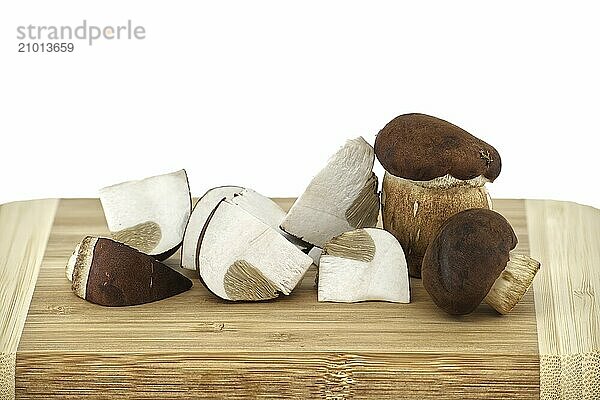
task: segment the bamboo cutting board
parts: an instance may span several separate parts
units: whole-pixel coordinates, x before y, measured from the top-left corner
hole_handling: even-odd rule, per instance
[[[314,285],[315,272],[312,268],[293,294],[268,303],[226,303],[209,294],[190,271],[182,271],[194,280],[194,288],[183,294],[157,303],[125,308],[106,308],[85,302],[72,293],[63,269],[76,243],[85,235],[108,235],[99,200],[93,199],[23,202],[0,206],[0,295],[2,340],[0,350],[0,397],[26,398],[113,398],[124,395],[140,398],[288,398],[292,399],[401,398],[455,398],[518,399],[545,398],[600,399],[599,373],[600,291],[600,210],[571,203],[548,201],[496,200],[494,208],[510,220],[519,238],[518,252],[532,255],[543,263],[532,289],[510,315],[500,316],[483,304],[473,314],[461,317],[447,316],[430,301],[419,280],[411,280],[411,305],[371,302],[352,304],[317,303]],[[175,268],[178,264],[178,253],[166,262]],[[287,209],[293,199],[277,199]]]

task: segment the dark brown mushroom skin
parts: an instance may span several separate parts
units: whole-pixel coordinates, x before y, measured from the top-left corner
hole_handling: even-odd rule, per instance
[[[158,261],[162,261],[166,260],[178,251],[181,246],[183,242],[183,241],[178,244],[178,245],[171,249],[159,254],[151,256],[154,258]]]
[[[467,180],[482,175],[490,181],[494,181],[501,172],[501,157],[495,148],[452,123],[429,115],[415,113],[400,115],[389,122],[377,135],[374,148],[378,160],[388,172],[398,177],[416,181],[426,181],[449,174],[455,178],[462,180]]]
[[[192,287],[192,283],[189,279],[156,260],[151,256],[142,253],[126,245],[109,239],[99,238],[94,249],[86,287],[86,300],[98,304],[106,306],[126,306],[142,304],[160,300],[179,294],[188,290]]]
[[[451,314],[459,315],[471,313],[483,300],[500,274],[506,266],[509,259],[509,253],[517,244],[517,238],[511,226],[503,216],[492,210],[479,208],[462,211],[449,218],[441,227],[428,247],[424,257],[421,270],[423,285],[437,306]]]

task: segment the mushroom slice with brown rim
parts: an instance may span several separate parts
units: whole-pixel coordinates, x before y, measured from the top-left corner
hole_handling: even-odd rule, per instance
[[[361,137],[347,141],[341,149],[330,158],[328,163],[312,180],[304,192],[296,201],[281,224],[281,228],[292,235],[315,246],[322,247],[329,239],[344,232],[364,227],[372,227],[376,225],[379,212],[379,196],[377,188],[377,176],[372,172],[375,157],[373,147]]]
[[[287,240],[275,229],[257,218],[230,200],[222,200],[212,212],[202,230],[198,243],[196,265],[201,280],[210,291],[220,298],[233,301],[242,300],[249,301],[266,300],[278,297],[279,293],[288,295],[300,281],[312,263],[312,259]]]
[[[514,250],[518,241],[512,228],[506,219],[496,212],[486,209],[471,209],[455,214],[444,223],[430,244],[423,259],[422,272],[423,285],[437,305],[450,314],[469,314],[484,300],[501,314],[507,314],[520,301],[530,286],[540,266],[539,262],[525,255],[516,254]]]
[[[193,209],[185,230],[182,248],[181,266],[187,269],[196,269],[196,250],[198,239],[205,224],[210,214],[221,200],[226,199],[233,203],[238,205],[258,219],[277,230],[283,236],[302,250],[306,250],[309,245],[290,235],[282,231],[279,226],[286,214],[274,201],[269,198],[262,195],[251,189],[234,186],[224,186],[211,189],[204,194],[198,201]]]
[[[491,201],[484,183],[494,181],[501,171],[501,159],[495,148],[455,125],[435,117],[422,114],[406,114],[394,118],[378,133],[375,143],[376,156],[386,171],[382,187],[382,213],[384,228],[394,234],[404,248],[411,276],[420,277],[422,258],[433,236],[446,219],[457,212],[472,208],[491,208]]]
[[[376,300],[405,303],[410,303],[410,291],[407,265],[402,248],[394,236],[385,230],[373,228],[365,228],[343,233],[326,243],[320,259],[318,285],[318,301],[353,302]]]
[[[77,246],[66,267],[67,278],[72,281],[72,289],[76,295],[90,302],[105,306],[126,306],[142,304],[160,300],[179,294],[188,290],[192,287],[192,283],[189,279],[156,260],[152,257],[124,244],[109,239],[87,236]]]
[[[107,187],[100,190],[100,198],[109,230],[113,239],[137,249],[160,260],[166,259],[176,251],[182,242],[184,231],[191,212],[191,199],[188,181],[185,169],[171,173],[147,178],[142,180],[126,182]]]
[[[185,229],[182,246],[181,259],[181,267],[192,270],[196,269],[196,263],[195,259],[198,240],[205,223],[211,213],[220,201],[226,198],[230,198],[244,190],[244,188],[237,186],[224,186],[213,188],[207,191],[197,202],[193,208]]]

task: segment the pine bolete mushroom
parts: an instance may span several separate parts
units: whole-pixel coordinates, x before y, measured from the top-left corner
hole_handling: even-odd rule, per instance
[[[471,209],[457,213],[445,222],[435,236],[426,251],[422,266],[422,278],[424,287],[438,306],[450,314],[469,314],[484,300],[501,314],[509,313],[527,292],[541,264],[528,256],[517,254],[512,251],[517,246],[517,238],[511,226],[503,216],[489,209]]]
[[[223,299],[235,301],[249,301],[266,300],[278,297],[280,293],[288,295],[300,281],[312,263],[312,259],[287,240],[275,229],[257,218],[230,200],[222,200],[213,211],[202,229],[197,245],[196,265],[199,277],[210,292]]]
[[[211,213],[221,200],[225,199],[234,204],[238,205],[258,219],[276,230],[287,239],[303,251],[307,251],[309,246],[305,243],[281,230],[279,226],[286,214],[284,210],[271,199],[262,195],[251,189],[235,186],[224,186],[211,189],[204,194],[198,201],[193,209],[185,230],[182,247],[181,266],[187,269],[196,270],[196,252],[198,240],[202,230]]]
[[[124,244],[105,238],[86,236],[77,246],[66,267],[66,276],[72,283],[72,289],[76,295],[90,302],[105,306],[128,306],[142,304],[160,300],[179,294],[188,290],[192,287],[192,283],[189,279],[156,260],[152,257]]]
[[[147,178],[142,180],[125,182],[100,189],[100,199],[111,235],[114,240],[128,245],[154,257],[159,260],[163,260],[174,254],[181,244],[185,228],[191,212],[191,199],[187,175],[184,169],[171,173]]]
[[[331,238],[344,232],[364,227],[372,227],[376,225],[379,213],[379,198],[376,175],[372,171],[375,157],[373,147],[361,137],[346,141],[345,145],[329,159],[328,164],[311,181],[304,192],[296,201],[281,224],[281,228],[286,232],[314,246],[321,247]]]
[[[420,277],[422,258],[434,234],[448,217],[462,210],[473,208],[491,208],[491,201],[484,184],[495,180],[501,169],[501,159],[495,148],[455,125],[435,117],[422,114],[405,114],[394,118],[378,133],[375,143],[376,156],[386,171],[382,188],[382,215],[384,228],[394,234],[404,248],[411,277]]]
[[[219,202],[225,198],[230,198],[244,190],[244,188],[237,186],[223,186],[210,189],[195,203],[190,216],[185,228],[182,246],[181,259],[181,266],[186,269],[195,270],[196,266],[195,258],[198,239],[206,221]]]
[[[316,264],[314,265],[319,266],[320,258],[322,255],[322,249],[318,247],[312,247],[307,253],[309,257],[313,260],[313,264]]]
[[[394,236],[385,230],[374,228],[365,228],[346,232],[332,239],[325,244],[320,259],[318,281],[318,301],[353,302],[375,300],[405,303],[410,303],[410,291],[407,265],[402,248]]]

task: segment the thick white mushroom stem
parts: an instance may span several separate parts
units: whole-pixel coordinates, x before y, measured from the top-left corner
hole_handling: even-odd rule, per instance
[[[536,274],[540,267],[540,263],[528,256],[511,252],[508,260],[507,265],[495,282],[485,298],[485,302],[502,314],[508,314],[523,297],[528,289],[531,285]]]

